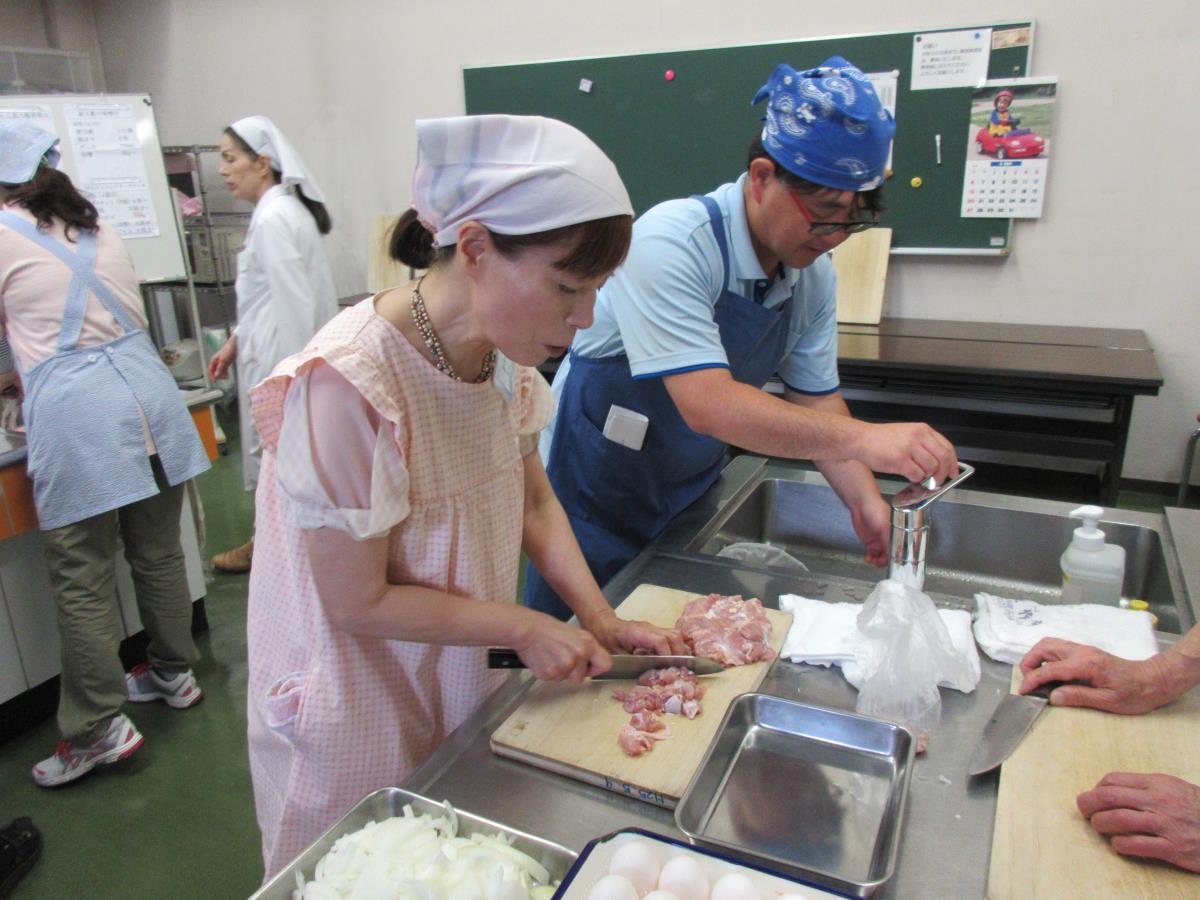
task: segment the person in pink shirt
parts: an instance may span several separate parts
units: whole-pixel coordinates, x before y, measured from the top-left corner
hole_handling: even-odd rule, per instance
[[[392,256],[426,272],[417,280],[366,299],[324,326],[303,351],[284,360],[250,395],[263,446],[248,606],[248,732],[251,767],[267,877],[277,872],[368,792],[401,782],[508,677],[486,667],[486,646],[513,647],[536,678],[578,682],[611,666],[609,651],[685,652],[677,633],[617,618],[591,575],[539,459],[536,440],[554,411],[549,387],[534,366],[568,348],[577,329],[590,326],[596,289],[624,258],[631,235],[632,206],[613,164],[586,136],[562,122],[536,117],[482,116],[420,121],[412,208],[401,218],[392,236]],[[580,628],[515,603],[522,548],[576,613]]]
[[[32,777],[40,787],[59,786],[135,753],[144,738],[120,709],[125,701],[163,700],[174,708],[189,708],[203,697],[190,666],[197,656],[191,633],[192,612],[179,537],[184,483],[210,466],[176,383],[144,330],[146,322],[134,267],[116,231],[101,222],[96,209],[57,168],[57,137],[32,123],[6,119],[0,127],[0,334],[10,342],[24,392],[23,414],[27,437],[26,469],[31,480],[51,588],[58,613],[61,667],[58,721],[61,737],[53,755],[33,766]],[[115,560],[119,545],[130,564],[138,608],[149,635],[148,662],[125,674],[118,653],[121,636]]]

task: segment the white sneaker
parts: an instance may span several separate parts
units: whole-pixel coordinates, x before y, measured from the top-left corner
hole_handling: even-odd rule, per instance
[[[169,679],[164,679],[147,663],[141,663],[125,675],[129,699],[135,702],[145,702],[161,699],[174,708],[181,709],[189,707],[199,702],[203,696],[193,673],[190,669],[177,674]]]
[[[124,714],[118,714],[112,720],[103,737],[89,745],[78,745],[67,739],[60,740],[53,755],[39,763],[32,770],[32,777],[39,786],[48,787],[58,786],[82,777],[98,765],[113,763],[130,756],[142,745],[144,738],[129,719]]]

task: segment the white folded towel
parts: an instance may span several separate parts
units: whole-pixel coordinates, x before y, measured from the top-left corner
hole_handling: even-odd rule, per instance
[[[1005,598],[980,592],[975,595],[977,606],[974,627],[975,639],[989,656],[1001,662],[1016,664],[1042,638],[1053,637],[1090,645],[1125,659],[1138,660],[1149,658],[1158,652],[1152,618],[1148,612],[1095,604],[1042,604],[1028,600]]]
[[[856,620],[864,605],[852,603],[830,603],[789,594],[780,596],[780,608],[793,614],[793,623],[779,653],[793,662],[825,666],[840,666],[846,679],[858,689],[867,675],[875,670],[876,664],[870,655],[875,643],[864,638],[859,631]],[[942,680],[940,685],[966,692],[974,690],[980,680],[981,666],[971,627],[971,614],[965,610],[939,609],[938,613],[946,626],[955,649],[967,662],[973,674],[972,682],[965,684]]]

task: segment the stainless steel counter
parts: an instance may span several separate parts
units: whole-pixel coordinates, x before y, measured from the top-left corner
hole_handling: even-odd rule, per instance
[[[966,764],[988,718],[1009,686],[1011,667],[982,658],[982,680],[973,694],[942,690],[942,720],[928,752],[915,761],[895,877],[875,895],[881,897],[965,898],[985,895],[999,773],[968,780]],[[488,737],[518,705],[531,681],[520,673],[448,739],[407,781],[404,787],[578,850],[593,838],[623,827],[637,826],[681,839],[671,811],[492,755]],[[735,460],[712,491],[675,521],[660,540],[621,572],[605,589],[614,607],[642,582],[701,593],[718,592],[756,596],[775,606],[780,592],[827,599],[861,599],[862,584],[825,575],[799,578],[772,570],[757,569],[683,550],[720,509],[745,497],[748,481],[763,462],[752,457]],[[799,665],[777,660],[760,690],[768,694],[839,709],[853,710],[856,694],[837,670]],[[1193,576],[1200,571],[1200,513],[1182,509],[1170,522],[1182,558],[1191,553]],[[1007,506],[1020,505],[1020,498],[1003,498]],[[1194,614],[1196,591],[1188,603]]]
[[[971,696],[943,690],[943,718],[928,753],[917,759],[913,772],[896,875],[876,896],[939,898],[981,897],[984,893],[996,799],[997,774],[968,782],[965,766],[977,739],[1001,695],[1008,690],[1010,668],[984,659],[982,682]],[[591,839],[619,828],[638,826],[681,839],[671,811],[491,755],[487,739],[519,703],[529,678],[519,674],[444,744],[404,785],[407,789],[457,804],[471,811],[579,850]],[[703,593],[715,591],[775,598],[781,592],[810,592],[814,586],[684,554],[646,553],[610,584],[610,599],[619,600],[643,582]],[[777,660],[760,690],[777,696],[853,711],[856,694],[838,671],[799,665]]]

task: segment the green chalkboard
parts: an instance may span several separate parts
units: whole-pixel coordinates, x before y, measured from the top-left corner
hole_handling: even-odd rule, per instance
[[[892,174],[885,189],[886,212],[881,223],[893,228],[893,252],[1003,252],[1008,247],[1009,219],[967,219],[960,216],[962,186],[968,147],[971,87],[910,91],[913,38],[939,29],[829,38],[748,46],[472,68],[463,71],[467,114],[501,113],[551,116],[576,125],[596,141],[617,164],[639,213],[662,200],[707,192],[744,171],[747,145],[761,126],[762,106],[752,107],[749,100],[780,61],[799,69],[814,66],[837,53],[869,73],[899,70]],[[990,51],[989,79],[1026,76],[1030,45],[1026,42]],[[1031,21],[996,25],[958,26],[949,31],[988,27],[1010,34],[1033,32]],[[941,134],[941,166],[936,163],[936,137]],[[579,90],[582,78],[591,81],[590,93]],[[910,186],[914,176],[921,178],[921,188]]]

